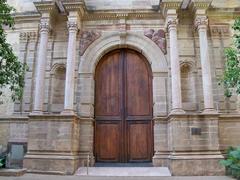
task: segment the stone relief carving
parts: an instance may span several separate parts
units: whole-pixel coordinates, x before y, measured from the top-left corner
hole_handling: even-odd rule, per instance
[[[164,54],[168,53],[167,52],[166,47],[166,41],[164,29],[163,31],[162,29],[158,30],[149,29],[144,31],[144,35],[150,39],[161,49]]]
[[[91,44],[102,35],[101,34],[100,32],[92,31],[82,31],[80,35],[80,56],[82,56],[86,50],[90,45]]]

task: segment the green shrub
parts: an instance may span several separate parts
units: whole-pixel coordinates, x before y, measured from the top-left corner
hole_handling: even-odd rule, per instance
[[[6,164],[6,158],[0,158],[0,168],[4,168]]]
[[[221,160],[220,163],[227,168],[226,169],[227,174],[233,176],[233,177],[238,179],[239,180],[240,180],[240,147],[234,148],[235,147],[230,147],[227,151],[227,155],[225,160]]]

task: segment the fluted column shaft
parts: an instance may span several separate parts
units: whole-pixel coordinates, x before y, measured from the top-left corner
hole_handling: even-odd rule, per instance
[[[209,55],[208,46],[207,34],[207,30],[208,20],[206,16],[202,16],[204,17],[196,17],[195,22],[195,24],[198,30],[200,46],[200,57],[201,61],[202,77],[203,90],[204,102],[204,111],[202,111],[206,113],[210,112],[214,112],[213,93],[212,83],[211,70]]]
[[[40,24],[40,40],[38,53],[37,57],[37,61],[36,76],[35,87],[34,102],[33,113],[41,114],[43,110],[44,95],[45,89],[44,90],[45,84],[45,69],[47,57],[48,36],[49,30],[49,19],[42,18]]]
[[[177,27],[178,19],[175,17],[170,17],[167,19],[167,23],[170,41],[170,58],[171,74],[172,94],[172,109],[171,113],[175,113],[173,114],[180,113],[184,113],[183,109],[182,111],[182,106],[181,87],[180,68],[179,57],[177,39]]]
[[[64,107],[64,111],[61,113],[73,114],[74,112],[74,93],[75,75],[75,71],[76,53],[76,40],[78,29],[77,22],[73,21],[68,21],[68,28],[69,34],[68,41],[67,60],[66,74],[65,89]]]

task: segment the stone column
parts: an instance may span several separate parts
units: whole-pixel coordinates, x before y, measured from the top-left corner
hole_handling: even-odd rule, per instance
[[[181,86],[180,69],[179,56],[178,52],[177,35],[177,26],[178,22],[177,15],[167,16],[167,26],[169,34],[170,42],[170,56],[171,74],[172,94],[172,109],[171,114],[181,114],[185,113],[183,109],[182,108]]]
[[[201,61],[202,77],[203,90],[204,102],[204,109],[203,113],[215,113],[214,105],[213,100],[212,83],[211,70],[209,56],[208,48],[207,31],[208,20],[206,16],[196,16],[195,21],[195,25],[197,28],[199,36],[200,48],[200,57]]]
[[[78,30],[77,17],[76,19],[69,16],[68,19],[68,23],[67,23],[69,34],[68,42],[67,61],[66,74],[65,89],[64,108],[64,112],[63,110],[62,114],[74,114],[74,106],[73,108],[74,102],[74,92],[75,76],[76,48],[76,38]]]
[[[45,69],[47,58],[47,49],[48,43],[49,23],[49,18],[43,17],[40,22],[40,40],[38,53],[37,58],[36,78],[35,87],[34,102],[33,113],[36,114],[41,114],[43,110],[44,95],[45,89],[44,90],[45,84]]]

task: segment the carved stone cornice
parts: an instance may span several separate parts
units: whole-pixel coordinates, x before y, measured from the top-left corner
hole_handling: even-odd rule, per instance
[[[80,17],[83,17],[85,13],[86,15],[87,11],[85,4],[83,0],[65,0],[61,2],[63,3],[63,5],[66,10],[66,11],[71,12],[69,11],[74,11],[78,12]]]
[[[166,17],[167,16],[170,14],[174,13],[174,15],[181,6],[182,0],[178,0],[166,1],[163,0],[161,4],[161,7],[163,15],[164,16]]]
[[[34,2],[34,4],[38,12],[42,13],[40,14],[44,13],[51,12],[56,10],[56,6],[54,1],[41,1],[39,2]]]
[[[121,19],[125,18],[126,19],[159,19],[163,18],[162,14],[161,14],[158,12],[154,12],[154,11],[138,9],[139,10],[119,10],[118,12],[106,11],[95,11],[91,13],[88,13],[83,16],[83,20],[104,20]]]
[[[190,7],[192,7],[194,9],[208,9],[212,1],[213,0],[192,0]]]

